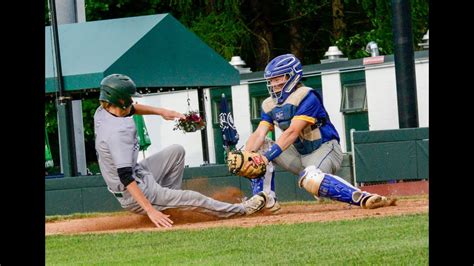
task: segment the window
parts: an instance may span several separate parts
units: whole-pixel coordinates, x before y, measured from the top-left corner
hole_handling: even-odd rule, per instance
[[[264,100],[269,96],[267,95],[264,95],[260,96],[255,96],[251,97],[251,119],[260,119],[261,117],[262,104]]]
[[[343,88],[341,104],[341,112],[347,113],[350,112],[356,112],[367,111],[367,107],[366,88],[365,83],[358,83],[356,84],[352,84],[344,85]]]

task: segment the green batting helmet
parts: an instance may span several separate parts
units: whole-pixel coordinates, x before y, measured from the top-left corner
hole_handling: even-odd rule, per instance
[[[133,80],[126,75],[118,74],[111,74],[103,79],[100,84],[100,93],[99,100],[111,103],[123,109],[127,108],[132,104],[132,100],[131,96],[139,96],[136,91],[136,86]]]

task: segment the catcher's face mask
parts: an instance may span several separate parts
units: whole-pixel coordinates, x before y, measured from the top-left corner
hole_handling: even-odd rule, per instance
[[[264,73],[264,77],[267,81],[267,87],[270,94],[277,104],[282,104],[286,99],[292,92],[302,77],[303,72],[302,67],[300,62],[294,55],[290,54],[286,54],[277,57],[270,61],[266,67]],[[271,84],[271,79],[281,77],[285,77],[285,81],[281,87],[276,84]]]
[[[289,77],[286,73],[285,75],[281,75],[279,76],[273,77],[267,80],[267,87],[271,95],[275,95],[277,98],[280,97],[281,92],[284,86],[287,82],[289,78]]]

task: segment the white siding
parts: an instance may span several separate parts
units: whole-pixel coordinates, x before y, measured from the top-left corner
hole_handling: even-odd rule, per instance
[[[322,83],[322,88],[323,100],[326,110],[329,114],[331,121],[335,127],[339,134],[341,147],[343,152],[347,151],[344,121],[344,117],[342,112],[340,112],[340,106],[342,90],[341,89],[340,75],[339,72],[333,72],[331,73],[322,73],[321,79]]]
[[[395,69],[393,64],[385,67],[367,67],[365,73],[366,78],[367,100],[369,124],[369,130],[399,129],[396,83]]]
[[[429,61],[424,61],[415,64],[417,93],[418,113],[419,123],[419,127],[429,127]]]
[[[209,156],[209,163],[216,163],[215,147],[214,136],[214,132],[212,126],[212,115],[210,89],[204,89],[204,99],[206,116],[207,128],[207,133]]]
[[[368,66],[365,70],[368,107],[369,129],[376,130],[395,129],[399,128],[395,69],[393,63],[388,65]],[[158,116],[144,116],[152,143],[145,154],[147,156],[159,151],[165,147],[175,143],[183,145],[186,150],[186,164],[190,166],[200,166],[203,162],[201,136],[199,132],[185,134],[180,131],[173,131],[175,121],[166,121]],[[340,109],[341,96],[342,92],[339,71],[322,73],[321,77],[322,81],[323,100],[332,122],[338,131],[341,141],[342,152],[347,152],[347,148],[344,121],[344,116]],[[250,120],[250,113],[249,88],[248,84],[232,86],[232,96],[233,114],[235,125],[240,136],[237,148],[243,146],[252,132]],[[189,94],[192,111],[198,109],[197,90],[179,92],[150,95],[134,99],[141,103],[171,109],[184,113],[188,111],[187,98]],[[429,127],[429,85],[428,80],[429,60],[423,59],[415,62],[419,119],[419,127]],[[211,126],[207,131],[210,164],[216,162],[214,136]],[[206,121],[212,123],[212,117],[209,89],[204,89],[205,99]],[[276,139],[281,135],[282,131],[276,128]],[[140,160],[144,154],[140,153]]]
[[[250,120],[250,112],[249,87],[248,84],[232,86],[232,106],[234,122],[237,131],[239,135],[239,140],[235,148],[239,148],[245,144],[252,132],[252,128]]]
[[[191,166],[198,166],[203,163],[201,137],[200,131],[189,133],[184,133],[179,130],[173,132],[173,128],[176,122],[165,120],[160,116],[152,115],[144,115],[144,119],[152,143],[145,152],[145,156],[149,156],[172,144],[179,144],[185,147],[186,153],[185,160],[185,164]],[[188,92],[189,92],[191,110],[198,110],[198,105],[197,90],[191,90],[182,92],[157,94],[149,96],[145,96],[138,98],[134,98],[135,102],[173,110],[184,113],[188,111],[187,98]],[[140,151],[139,160],[143,159],[143,153]]]

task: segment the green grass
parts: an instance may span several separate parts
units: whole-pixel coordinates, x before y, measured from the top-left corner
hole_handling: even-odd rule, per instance
[[[123,211],[120,211],[116,212],[101,212],[81,213],[75,213],[68,215],[57,215],[45,216],[45,222],[52,222],[70,220],[84,218],[100,217],[105,216],[110,216],[129,215],[130,213],[131,212]]]
[[[260,265],[264,264],[297,265],[307,264],[318,265],[428,265],[428,214],[423,214],[363,219],[361,220],[281,225],[258,226],[251,228],[216,228],[198,231],[192,230],[106,234],[94,234],[67,236],[46,236],[46,265],[62,264],[103,265],[119,264],[124,265],[154,265],[158,264],[187,265]]]

